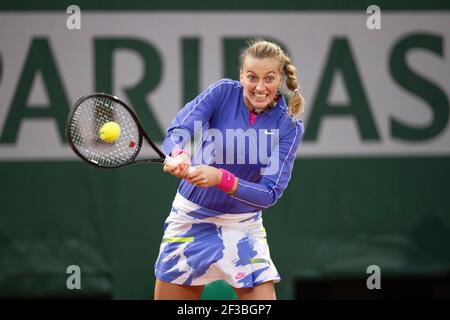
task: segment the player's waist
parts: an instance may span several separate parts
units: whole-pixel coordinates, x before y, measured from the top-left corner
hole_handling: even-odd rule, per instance
[[[254,212],[232,213],[222,212],[203,207],[187,199],[182,195],[178,191],[173,202],[173,207],[182,209],[185,212],[189,212],[195,215],[199,218],[218,217],[225,220],[235,220],[239,221],[249,219],[255,219],[255,215],[261,215],[261,212]]]

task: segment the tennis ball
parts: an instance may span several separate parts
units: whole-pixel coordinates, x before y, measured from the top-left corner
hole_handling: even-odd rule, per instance
[[[114,122],[108,122],[103,125],[102,126],[99,131],[99,135],[102,140],[108,142],[108,143],[112,143],[119,139],[121,133],[121,129],[118,123]]]

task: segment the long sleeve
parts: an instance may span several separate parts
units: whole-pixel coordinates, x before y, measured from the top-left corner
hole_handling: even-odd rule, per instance
[[[288,122],[284,129],[280,134],[280,138],[278,151],[272,154],[267,167],[271,169],[263,172],[260,182],[256,183],[240,179],[239,180],[237,191],[232,197],[240,201],[259,209],[267,208],[275,204],[280,197],[287,186],[290,179],[297,149],[300,143],[303,132],[303,125],[301,121],[293,121]],[[275,171],[273,166],[277,167]]]
[[[193,100],[188,103],[180,110],[168,129],[166,136],[162,144],[162,149],[166,154],[170,154],[175,149],[183,149],[194,134],[196,123],[202,126],[208,123],[220,98],[221,86],[225,83],[223,80],[215,83],[210,86]]]

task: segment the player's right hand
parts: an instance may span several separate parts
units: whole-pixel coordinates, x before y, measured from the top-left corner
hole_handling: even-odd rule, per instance
[[[178,165],[173,165],[166,163],[164,164],[163,169],[164,171],[169,173],[176,177],[184,179],[188,176],[190,164],[191,164],[190,158],[186,153],[182,153],[173,158],[177,161]]]

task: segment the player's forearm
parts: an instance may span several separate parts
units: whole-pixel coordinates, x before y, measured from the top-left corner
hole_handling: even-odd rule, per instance
[[[232,197],[245,203],[254,206],[255,208],[262,209],[269,207],[276,203],[278,199],[280,194],[280,190],[275,191],[275,189],[268,186],[262,183],[256,183],[250,182],[246,180],[241,179],[237,181],[237,185],[233,194],[231,194]]]

